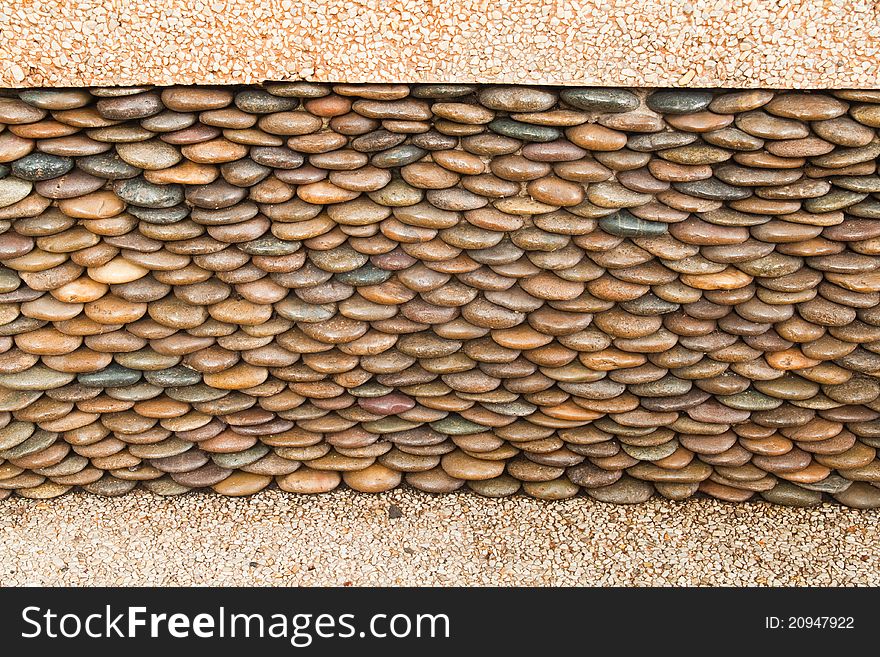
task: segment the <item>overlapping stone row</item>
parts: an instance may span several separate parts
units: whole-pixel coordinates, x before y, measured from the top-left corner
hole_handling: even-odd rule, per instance
[[[701,492],[725,500],[811,505],[830,498],[855,507],[880,506],[880,176],[880,91],[801,92],[373,85],[276,83],[252,88],[113,88],[6,91],[0,100],[0,494],[49,498],[77,487],[103,495],[123,494],[138,485],[164,495],[207,487],[231,496],[253,493],[273,483],[291,492],[327,492],[343,482],[359,491],[381,491],[405,482],[424,491],[450,492],[466,486],[480,494],[567,498],[582,493],[607,502],[640,502],[656,493],[679,500]]]

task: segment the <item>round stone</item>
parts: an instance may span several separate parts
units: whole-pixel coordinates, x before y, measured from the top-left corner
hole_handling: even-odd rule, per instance
[[[646,99],[647,106],[656,112],[663,114],[685,114],[699,112],[707,108],[714,97],[711,92],[695,90],[665,90],[652,92]]]
[[[116,145],[116,153],[123,161],[134,167],[147,170],[157,170],[169,168],[177,164],[181,159],[180,153],[171,145],[159,140],[149,140],[129,143],[121,143]]]
[[[635,504],[644,502],[651,498],[654,492],[654,487],[648,482],[639,480],[628,476],[624,476],[616,482],[608,485],[586,490],[589,496],[599,501],[620,504]]]
[[[13,162],[11,168],[12,174],[22,180],[34,182],[53,179],[69,172],[74,166],[73,158],[57,156],[38,152],[34,152]]]
[[[509,112],[538,112],[550,109],[556,102],[556,94],[545,89],[514,86],[490,86],[482,89],[478,95],[479,102],[485,107],[496,110],[501,110]]]
[[[267,475],[261,475],[244,472],[234,472],[224,479],[212,486],[215,492],[225,495],[237,497],[255,494],[267,486],[272,482],[272,477]]]
[[[513,495],[519,491],[522,485],[520,481],[506,474],[492,478],[480,480],[469,480],[467,483],[468,487],[476,493],[486,497],[496,498],[507,497]]]
[[[407,484],[421,491],[432,493],[450,493],[459,489],[465,484],[464,480],[458,479],[450,476],[443,471],[442,468],[436,467],[429,470],[417,472],[407,472],[405,477]]]
[[[450,476],[468,481],[477,481],[499,477],[504,471],[505,465],[503,461],[492,461],[475,458],[466,454],[462,451],[456,451],[444,456],[441,461],[442,469]]]
[[[123,200],[128,203],[147,208],[169,208],[184,202],[184,191],[181,185],[156,185],[148,182],[142,178],[134,178],[117,183],[114,187],[115,193]]]
[[[640,103],[638,97],[631,92],[624,89],[596,88],[566,88],[561,91],[560,96],[561,100],[571,106],[591,112],[627,112],[637,109]]]
[[[818,506],[822,501],[822,494],[817,491],[811,491],[791,483],[783,481],[778,481],[772,489],[762,492],[761,495],[764,499],[770,502],[787,506],[806,507]]]
[[[399,485],[402,479],[402,473],[379,464],[374,464],[361,470],[349,471],[344,472],[342,476],[345,483],[356,491],[367,493],[375,493],[390,490]]]
[[[880,489],[865,482],[855,482],[845,490],[834,494],[833,497],[840,503],[853,508],[862,509],[872,509],[880,507]]]
[[[29,180],[13,177],[6,177],[0,180],[0,208],[10,206],[22,200],[30,194],[33,186]]]
[[[668,225],[661,222],[649,221],[636,217],[627,210],[621,210],[599,220],[599,226],[609,234],[624,237],[653,237],[661,235],[667,232]]]
[[[277,477],[276,482],[282,490],[293,493],[310,494],[329,492],[337,487],[341,482],[341,474],[331,470],[313,470],[305,466],[292,473]]]
[[[531,142],[548,142],[553,141],[559,138],[560,134],[558,129],[551,127],[520,122],[509,118],[497,118],[488,125],[489,129],[498,134],[504,136]]]

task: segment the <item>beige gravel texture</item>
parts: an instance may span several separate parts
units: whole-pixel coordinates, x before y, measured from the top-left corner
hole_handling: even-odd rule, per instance
[[[812,509],[787,508],[758,503],[732,505],[706,499],[677,503],[658,499],[636,506],[609,505],[584,498],[548,503],[523,497],[494,500],[463,494],[432,496],[405,488],[378,495],[362,495],[344,489],[324,496],[293,496],[273,489],[247,499],[195,493],[176,498],[162,498],[140,490],[116,499],[75,494],[42,503],[13,497],[0,507],[0,585],[715,585],[880,585],[880,513],[828,505]],[[403,515],[389,518],[393,506]]]
[[[499,82],[633,86],[860,87],[880,87],[880,3],[873,0],[527,0],[174,0],[27,0],[1,3],[0,14],[0,86],[249,83],[269,79],[365,82]]]

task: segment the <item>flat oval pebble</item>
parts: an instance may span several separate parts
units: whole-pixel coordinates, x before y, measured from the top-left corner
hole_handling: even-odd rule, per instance
[[[636,109],[639,105],[639,100],[637,96],[628,90],[622,89],[578,88],[566,88],[560,94],[561,100],[571,106],[588,111],[597,112],[626,112]]]
[[[710,92],[691,90],[664,90],[651,93],[646,100],[647,106],[656,112],[674,115],[692,113],[702,111],[708,107],[713,97]]]
[[[589,496],[601,502],[620,504],[635,504],[644,502],[651,498],[654,492],[654,488],[650,483],[626,476],[614,483],[586,490]]]
[[[551,108],[557,101],[556,94],[550,91],[531,87],[489,86],[482,89],[477,96],[483,106],[496,110],[503,110],[509,112],[530,112],[543,111]]]
[[[391,489],[399,485],[402,479],[402,475],[400,471],[395,471],[382,465],[375,464],[361,470],[349,471],[343,473],[343,479],[346,484],[355,490],[360,492],[371,493],[383,492]]]
[[[302,468],[294,472],[277,478],[276,480],[280,489],[293,493],[310,494],[328,492],[336,488],[341,483],[341,475],[334,471],[318,471],[307,468]]]
[[[31,182],[13,177],[6,177],[0,180],[0,208],[10,206],[20,201],[29,195],[33,186]]]
[[[444,456],[441,462],[444,471],[451,476],[469,481],[491,479],[499,476],[504,472],[504,461],[492,461],[474,458],[461,451],[457,451]]]
[[[272,477],[267,475],[261,475],[243,472],[235,472],[211,487],[218,493],[235,497],[252,495],[260,491],[272,482]]]

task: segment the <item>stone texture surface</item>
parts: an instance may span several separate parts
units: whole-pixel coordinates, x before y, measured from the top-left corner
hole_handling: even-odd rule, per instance
[[[880,46],[880,23],[876,1],[860,0],[827,2],[754,0],[672,2],[647,0],[636,5],[625,0],[516,0],[496,6],[473,0],[457,2],[452,12],[447,3],[322,0],[224,0],[193,3],[185,0],[146,0],[120,5],[99,0],[46,0],[32,3],[10,3],[0,9],[4,38],[0,48],[0,84],[8,86],[119,84],[226,84],[278,79],[359,82],[499,82],[636,86],[879,87],[880,77],[876,63]]]
[[[428,492],[471,491],[498,498],[520,493],[550,502],[582,497],[624,504],[702,495],[733,503],[760,499],[807,508],[828,500],[863,510],[880,506],[880,188],[877,173],[880,94],[870,91],[633,90],[492,85],[317,84],[276,82],[260,87],[34,89],[0,95],[0,484],[0,498],[49,499],[78,488],[112,498],[141,487],[165,496],[205,487],[227,496],[248,496],[276,486],[289,493],[323,493],[343,485],[364,493],[382,493],[404,483]]]

